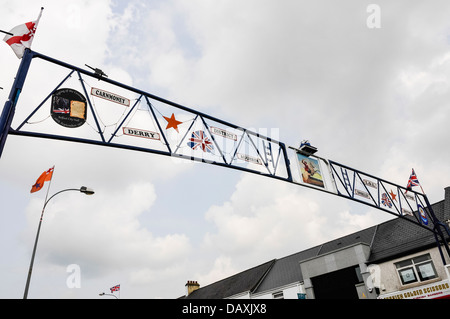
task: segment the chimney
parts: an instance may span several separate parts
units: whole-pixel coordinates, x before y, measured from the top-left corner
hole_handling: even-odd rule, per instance
[[[197,290],[200,286],[197,281],[187,281],[186,285],[186,296],[190,295],[193,291]]]

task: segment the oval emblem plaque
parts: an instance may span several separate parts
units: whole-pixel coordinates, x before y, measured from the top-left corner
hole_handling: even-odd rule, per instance
[[[58,90],[54,92],[52,96],[51,107],[51,115],[55,122],[62,126],[70,128],[74,128],[82,126],[85,122],[87,113],[86,102],[86,98],[79,92],[75,90],[67,88],[63,88]]]

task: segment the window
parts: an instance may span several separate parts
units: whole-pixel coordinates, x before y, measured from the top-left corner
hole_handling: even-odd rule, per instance
[[[416,282],[420,282],[432,279],[437,277],[435,268],[433,263],[429,254],[428,254],[402,261],[395,264],[401,281],[403,285],[404,285]]]
[[[284,299],[284,296],[283,291],[278,291],[280,292],[276,292],[272,294],[274,300],[275,299]]]

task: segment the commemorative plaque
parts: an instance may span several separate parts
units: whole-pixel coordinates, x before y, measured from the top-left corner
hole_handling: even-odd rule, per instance
[[[86,98],[79,92],[75,90],[67,88],[56,90],[52,96],[51,107],[51,115],[54,121],[62,126],[70,128],[74,128],[82,126],[85,122],[87,113],[86,102]]]

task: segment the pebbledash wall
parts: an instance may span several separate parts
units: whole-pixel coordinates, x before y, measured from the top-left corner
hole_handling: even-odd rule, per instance
[[[380,292],[379,299],[450,299],[450,264],[443,266],[438,249],[435,248],[422,251],[400,258],[395,259],[376,265],[373,272],[373,280]],[[407,269],[408,273],[411,273],[412,277],[416,276],[412,283],[403,283],[399,270],[396,265],[416,259],[422,259],[429,256],[429,261],[425,261],[425,268],[423,272],[433,278],[422,280],[418,272],[417,267],[421,265],[412,264],[408,265],[402,269]]]

